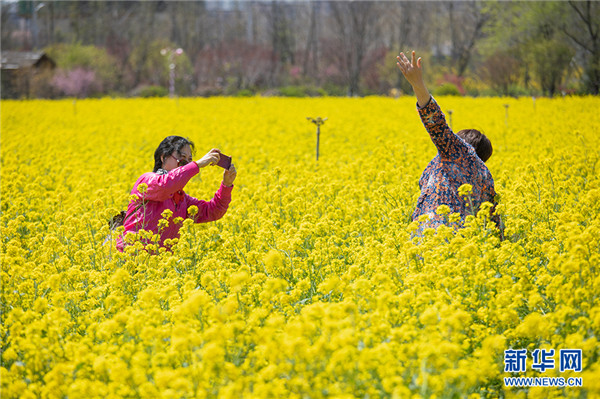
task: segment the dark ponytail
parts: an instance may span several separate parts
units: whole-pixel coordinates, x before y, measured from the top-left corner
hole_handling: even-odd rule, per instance
[[[189,140],[183,137],[179,136],[168,136],[162,141],[156,150],[154,155],[155,162],[153,172],[157,172],[161,168],[163,163],[162,158],[164,156],[168,156],[176,152],[180,154],[182,149],[186,146],[190,146],[193,154],[194,148],[194,144]]]

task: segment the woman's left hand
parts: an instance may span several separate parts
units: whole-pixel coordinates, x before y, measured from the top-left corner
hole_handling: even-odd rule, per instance
[[[224,171],[223,179],[223,183],[226,187],[230,187],[232,186],[237,174],[235,167],[232,163],[229,169]]]

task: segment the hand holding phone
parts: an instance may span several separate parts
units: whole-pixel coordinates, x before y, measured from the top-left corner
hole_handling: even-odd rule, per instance
[[[223,184],[227,187],[231,187],[233,184],[235,180],[237,173],[237,172],[234,165],[232,163],[230,167],[230,168],[224,171],[223,174]]]
[[[227,170],[229,169],[231,165],[232,159],[231,157],[226,155],[222,153],[219,153],[219,161],[217,164],[217,166],[219,166]]]
[[[199,168],[203,168],[207,166],[212,166],[218,164],[221,159],[223,158],[220,157],[225,157],[227,156],[221,154],[219,150],[215,148],[214,148],[209,151],[209,152],[196,162],[197,163]]]

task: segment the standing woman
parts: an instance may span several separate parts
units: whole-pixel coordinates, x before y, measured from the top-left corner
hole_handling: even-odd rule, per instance
[[[215,221],[221,218],[226,212],[231,199],[231,193],[236,175],[236,171],[233,164],[224,173],[222,183],[212,199],[208,202],[194,198],[183,191],[184,187],[192,177],[199,173],[200,168],[217,164],[220,158],[220,151],[214,148],[196,162],[192,158],[193,143],[187,139],[179,136],[169,136],[162,141],[156,150],[154,155],[155,163],[153,172],[144,173],[135,183],[131,192],[132,198],[128,206],[123,224],[124,228],[123,234],[117,237],[117,249],[122,252],[125,246],[124,237],[130,232],[136,232],[143,229],[160,235],[159,245],[164,247],[164,240],[178,238],[181,222],[175,223],[174,219],[191,217],[196,223]],[[169,218],[166,226],[159,223],[165,210],[169,210],[173,213]],[[198,208],[198,212],[194,214],[188,214],[188,210],[193,204]]]

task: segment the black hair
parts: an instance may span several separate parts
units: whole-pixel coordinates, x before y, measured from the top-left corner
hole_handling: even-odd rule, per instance
[[[473,129],[465,129],[458,132],[457,135],[474,148],[477,154],[482,161],[485,162],[491,157],[493,150],[490,140],[482,133],[480,131]]]
[[[189,146],[193,154],[194,148],[194,144],[189,139],[179,136],[168,136],[160,143],[154,154],[154,158],[155,162],[153,172],[157,172],[161,167],[162,169],[163,159],[162,161],[163,156],[167,156],[173,154],[175,151],[181,155],[181,151],[185,146]]]

